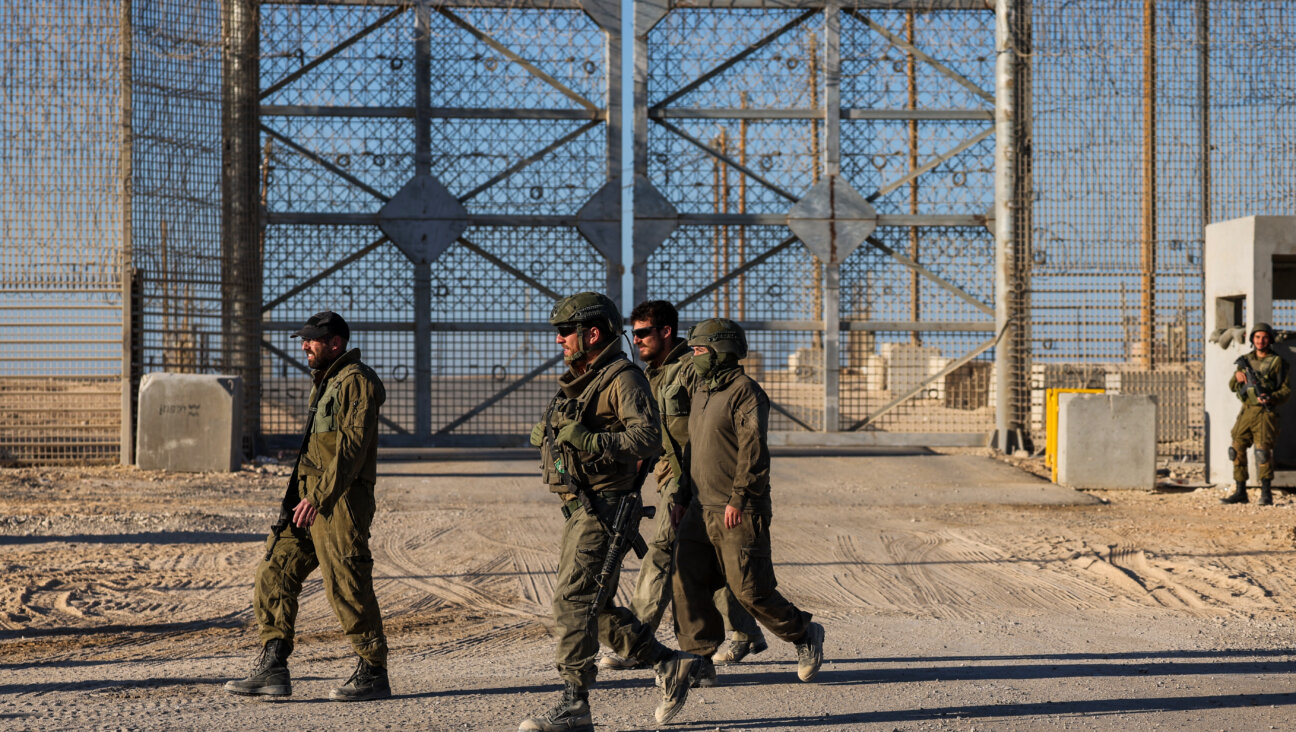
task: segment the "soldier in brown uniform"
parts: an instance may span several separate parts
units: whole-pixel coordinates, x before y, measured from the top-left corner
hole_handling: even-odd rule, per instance
[[[632,335],[640,356],[647,365],[646,374],[661,417],[662,453],[656,471],[661,510],[657,518],[657,528],[641,564],[630,608],[643,623],[656,630],[672,597],[672,581],[677,515],[672,517],[671,507],[681,484],[689,480],[681,465],[689,438],[688,425],[691,389],[697,378],[692,366],[692,351],[683,338],[678,337],[678,312],[668,301],[652,300],[638,304],[631,314]],[[761,653],[769,647],[757,623],[734,598],[726,585],[715,593],[714,600],[728,630],[734,632],[729,646],[713,658],[716,664],[741,662],[749,653]],[[633,661],[609,653],[600,660],[600,668],[625,669],[636,667]],[[715,675],[708,668],[704,685]]]
[[[621,501],[638,489],[639,462],[656,457],[661,440],[657,412],[644,374],[628,360],[621,347],[622,319],[616,306],[604,295],[587,291],[560,300],[549,315],[569,370],[559,378],[559,392],[533,431],[531,443],[541,448],[545,482],[563,501],[564,524],[553,601],[557,640],[556,665],[564,684],[564,694],[555,708],[520,723],[519,732],[594,729],[587,694],[597,675],[596,657],[600,639],[620,656],[645,664],[653,663],[665,683],[655,719],[661,724],[673,718],[683,706],[699,658],[669,649],[655,639],[653,629],[639,622],[629,610],[612,605],[617,575],[611,576],[609,600],[600,608],[592,608],[598,591],[596,581],[608,552],[612,520]]]
[[[1259,323],[1250,335],[1254,350],[1239,360],[1239,368],[1230,379],[1230,388],[1243,403],[1231,433],[1232,443],[1229,449],[1229,455],[1234,464],[1235,491],[1220,501],[1227,504],[1248,502],[1246,483],[1248,479],[1247,450],[1251,445],[1255,445],[1258,475],[1261,481],[1259,505],[1271,505],[1274,454],[1279,424],[1276,408],[1288,400],[1291,392],[1288,382],[1289,366],[1283,358],[1272,352],[1273,330],[1267,323]],[[1241,368],[1244,362],[1250,369]]]
[[[675,609],[681,649],[709,659],[723,640],[723,622],[712,601],[713,593],[727,583],[747,611],[778,638],[796,645],[798,656],[798,677],[803,681],[813,681],[822,663],[824,628],[778,593],[771,554],[770,525],[772,510],[769,481],[770,457],[767,440],[770,403],[764,391],[737,363],[748,354],[745,334],[735,321],[711,318],[689,331],[688,344],[694,349],[693,366],[702,382],[693,394],[686,469],[692,481],[677,494],[676,503],[687,505],[678,528],[676,573],[674,580]]]
[[[372,580],[373,561],[368,544],[375,503],[377,429],[379,409],[385,400],[385,388],[373,370],[361,362],[359,349],[347,350],[349,327],[340,315],[327,311],[312,316],[293,336],[301,338],[314,381],[305,439],[265,555],[257,568],[253,606],[264,648],[249,678],[227,682],[225,689],[239,695],[290,696],[291,683],[286,661],[293,648],[298,599],[304,581],[317,566],[321,571],[325,594],[359,659],[347,684],[332,690],[328,698],[338,701],[356,701],[391,697],[386,667],[388,648]]]

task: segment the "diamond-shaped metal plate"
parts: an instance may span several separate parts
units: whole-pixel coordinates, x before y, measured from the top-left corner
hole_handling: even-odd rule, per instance
[[[841,264],[877,227],[877,214],[873,206],[842,177],[834,175],[825,177],[791,208],[788,214],[787,226],[813,253],[830,264]]]
[[[440,182],[430,175],[422,174],[415,176],[400,189],[377,214],[378,226],[414,264],[426,264],[432,262],[452,244],[468,228],[467,210]]]
[[[633,247],[635,261],[643,261],[665,241],[678,226],[678,211],[645,177],[636,176],[634,182],[634,203],[635,211]],[[606,259],[617,260],[621,255],[622,216],[621,211],[621,188],[614,182],[608,182],[577,212],[577,229]]]

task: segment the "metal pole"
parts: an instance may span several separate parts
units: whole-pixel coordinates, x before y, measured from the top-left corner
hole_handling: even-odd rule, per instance
[[[739,161],[745,168],[748,163],[747,151],[748,131],[748,120],[744,118],[739,123]],[[738,277],[736,319],[741,321],[746,319],[746,289],[745,285],[746,275]],[[738,197],[737,206],[739,214],[745,214],[747,210],[747,175],[739,175],[738,180]],[[737,266],[740,267],[746,263],[746,225],[738,226],[737,252]],[[740,100],[741,108],[745,110],[749,105],[749,93],[745,91],[740,93]]]
[[[262,273],[259,248],[261,219],[259,203],[259,0],[225,0],[222,4],[224,46],[222,97],[223,134],[224,142],[222,188],[222,302],[225,314],[222,319],[223,369],[242,377],[244,383],[243,422],[245,442],[255,443],[260,438],[260,366]]]
[[[995,189],[994,211],[995,233],[995,329],[999,337],[995,350],[997,448],[1004,453],[1010,450],[1010,434],[1013,403],[1012,387],[1013,381],[1015,334],[1008,332],[1011,326],[1012,270],[1015,263],[1012,254],[1016,236],[1013,205],[1015,186],[1015,107],[1014,103],[1016,60],[1011,27],[1014,0],[995,0],[995,13]]]
[[[647,39],[648,29],[640,29],[636,27],[633,33],[633,108],[631,113],[633,120],[633,176],[648,179],[647,127],[647,66],[649,53]],[[632,260],[633,299],[637,303],[647,300],[647,262],[640,263],[635,255]],[[638,223],[636,219],[632,224],[632,239],[639,236]]]
[[[836,255],[837,248],[834,243],[831,259],[824,263],[823,318],[824,422],[822,428],[825,432],[837,432],[840,428],[840,361],[839,354],[840,332],[840,263]],[[825,8],[824,119],[824,171],[831,181],[840,175],[840,3],[836,0],[830,0]]]
[[[908,84],[908,109],[912,110],[917,109],[917,91],[916,58],[912,49],[916,48],[915,14],[912,9],[906,12],[905,30],[909,48],[906,54],[906,68]],[[921,276],[917,270],[910,270],[910,294],[911,298],[910,319],[914,322],[920,322],[921,315],[920,298]],[[909,169],[910,173],[918,169],[918,119],[912,119],[908,121],[909,143]],[[910,257],[915,262],[921,262],[919,227],[910,227]],[[915,176],[910,185],[910,213],[917,216],[919,199],[919,177]],[[921,345],[922,339],[920,332],[914,330],[911,334],[911,342],[915,345]]]
[[[1155,281],[1156,261],[1156,69],[1155,30],[1155,0],[1144,0],[1143,27],[1143,149],[1142,174],[1140,282],[1141,289],[1138,343],[1133,354],[1135,363],[1146,370],[1154,367]]]
[[[606,84],[606,174],[609,181],[615,183],[617,191],[623,191],[622,182],[623,148],[622,90],[623,86],[621,17],[622,3],[616,3],[617,21],[612,28],[604,29],[606,40],[605,52]],[[623,229],[617,229],[620,235],[615,251],[619,253],[616,260],[609,259],[606,263],[607,295],[624,310],[622,278],[624,273],[624,236]]]
[[[432,309],[431,266],[427,261],[414,264],[414,280],[415,432],[415,439],[429,445],[432,436],[431,415],[431,317]],[[431,175],[431,86],[430,9],[426,3],[421,3],[415,9],[416,23],[414,69],[415,79],[415,175]]]
[[[121,288],[122,343],[121,386],[121,422],[119,460],[122,465],[132,464],[134,397],[133,393],[134,353],[134,292],[132,182],[133,175],[132,72],[133,41],[132,0],[122,0],[119,25],[120,41],[120,132],[119,161],[121,232],[119,277]]]
[[[1210,104],[1209,59],[1210,49],[1209,34],[1210,14],[1208,0],[1198,0],[1196,5],[1197,25],[1198,60],[1199,143],[1201,158],[1201,213],[1203,237],[1204,239],[1204,227],[1212,221],[1210,135]],[[1199,257],[1199,264],[1204,261],[1204,257]]]

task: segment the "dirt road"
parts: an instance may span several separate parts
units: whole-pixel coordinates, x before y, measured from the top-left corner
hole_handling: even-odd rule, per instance
[[[793,647],[776,641],[769,651],[721,674],[722,686],[695,692],[671,729],[989,730],[994,729],[1288,729],[1296,703],[1296,625],[1288,612],[1296,596],[1296,499],[1281,495],[1275,507],[1217,505],[1218,494],[1073,493],[980,455],[883,454],[853,456],[776,454],[774,462],[774,557],[782,591],[826,625],[826,663],[816,685],[797,682]],[[382,462],[374,545],[379,594],[393,648],[391,673],[398,699],[376,704],[346,705],[326,702],[327,691],[348,674],[353,661],[315,579],[304,590],[292,701],[259,702],[228,696],[220,684],[245,673],[256,650],[249,609],[251,575],[288,469],[274,464],[231,475],[175,475],[126,469],[0,470],[0,729],[515,729],[519,720],[557,700],[548,614],[561,518],[555,499],[539,485],[533,456],[501,452],[441,454]],[[656,694],[648,671],[605,674],[591,696],[599,729],[652,729]],[[621,596],[637,565],[630,559]]]

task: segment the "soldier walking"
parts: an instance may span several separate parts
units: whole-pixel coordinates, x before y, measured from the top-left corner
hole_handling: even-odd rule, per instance
[[[1252,332],[1250,338],[1254,350],[1237,360],[1238,369],[1230,379],[1230,388],[1243,403],[1231,433],[1232,441],[1228,454],[1234,465],[1233,476],[1236,484],[1233,492],[1220,501],[1225,504],[1248,503],[1246,484],[1248,477],[1247,449],[1254,443],[1258,475],[1261,481],[1259,505],[1271,505],[1274,453],[1279,427],[1277,408],[1289,398],[1291,392],[1288,382],[1289,364],[1270,349],[1275,338],[1269,323],[1259,323]]]
[[[657,413],[645,375],[628,360],[621,347],[622,318],[614,303],[604,295],[587,291],[560,300],[549,315],[569,370],[559,378],[559,391],[530,436],[532,444],[541,448],[543,476],[551,491],[560,496],[565,519],[552,607],[557,635],[556,667],[565,686],[560,702],[546,713],[523,720],[518,732],[550,732],[594,729],[587,695],[597,673],[595,658],[601,640],[620,656],[644,664],[652,663],[663,680],[663,697],[654,714],[658,723],[668,722],[683,707],[699,658],[669,649],[655,639],[654,629],[638,621],[630,610],[612,605],[618,572],[611,575],[607,602],[596,608],[597,581],[609,550],[613,518],[622,502],[639,489],[639,461],[655,458],[661,440]]]
[[[224,689],[238,695],[291,696],[291,683],[287,660],[293,649],[298,600],[304,580],[319,567],[326,596],[359,660],[346,684],[329,692],[334,701],[357,701],[391,697],[387,666],[388,647],[372,580],[373,559],[368,544],[375,507],[377,429],[379,409],[385,400],[385,388],[376,373],[361,361],[360,349],[347,350],[349,327],[341,315],[326,311],[312,316],[293,336],[301,339],[313,377],[309,416],[301,450],[263,559],[256,570],[253,605],[263,648],[250,677],[227,682]]]
[[[684,452],[689,440],[690,391],[698,378],[692,366],[692,350],[678,334],[678,312],[668,301],[652,300],[638,304],[630,315],[633,339],[641,358],[648,366],[646,373],[661,418],[662,454],[656,472],[661,510],[654,536],[642,561],[630,608],[644,624],[656,630],[672,597],[672,581],[676,533],[675,526],[681,515],[681,508],[671,511],[681,484],[689,482],[683,467]],[[704,663],[700,676],[704,684],[715,678],[712,664],[738,663],[751,653],[760,653],[767,649],[767,643],[756,622],[735,599],[727,585],[714,592],[714,603],[732,637],[729,645]],[[599,666],[606,669],[635,668],[634,662],[609,653],[600,660]]]
[[[769,481],[770,457],[768,445],[769,399],[758,383],[746,375],[739,361],[747,355],[747,343],[742,327],[729,319],[710,319],[690,329],[687,343],[693,350],[693,367],[701,381],[692,397],[686,471],[691,480],[676,494],[675,503],[687,506],[678,527],[674,597],[681,649],[705,657],[712,656],[723,640],[723,621],[713,602],[714,592],[727,584],[743,607],[774,635],[797,646],[799,679],[809,682],[816,677],[822,662],[824,634],[823,627],[777,592],[771,553],[770,526],[772,511]]]

